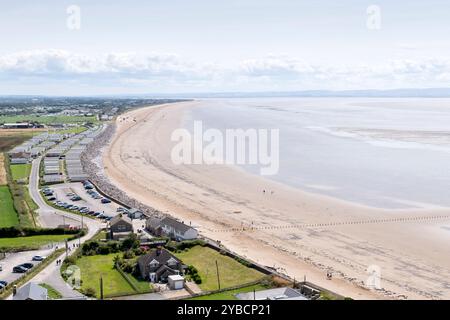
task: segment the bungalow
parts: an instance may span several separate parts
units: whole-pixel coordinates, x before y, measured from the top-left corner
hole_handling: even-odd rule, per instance
[[[198,231],[194,228],[185,224],[174,219],[169,217],[166,217],[160,221],[160,226],[162,234],[166,235],[178,241],[187,240],[192,240],[198,238]]]
[[[153,250],[139,258],[138,261],[139,270],[143,279],[149,280],[151,282],[156,283],[158,282],[167,283],[169,276],[174,275],[178,275],[182,272],[183,268],[181,261],[165,249],[159,247]]]
[[[23,286],[16,291],[13,292],[13,300],[47,300],[48,298],[48,291],[46,288],[42,287],[36,283],[32,282],[29,283]]]
[[[110,233],[111,239],[118,239],[123,238],[127,236],[131,233],[133,232],[133,225],[131,219],[121,214],[118,214],[118,215],[111,219],[110,222]]]
[[[154,218],[149,218],[146,222],[146,228],[152,233],[157,236],[167,236],[178,241],[196,239],[198,236],[198,231],[194,228],[176,220],[169,217],[161,218],[152,217]]]

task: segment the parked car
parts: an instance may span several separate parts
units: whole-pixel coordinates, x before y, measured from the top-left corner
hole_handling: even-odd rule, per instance
[[[74,196],[70,198],[72,201],[77,201],[81,200],[81,197],[77,196]]]
[[[90,190],[94,188],[93,185],[88,184],[84,186],[85,189]]]
[[[88,214],[90,215],[94,215],[95,213],[95,211],[89,211]]]
[[[0,280],[0,289],[1,289],[5,288],[8,284],[8,282]]]
[[[77,206],[71,206],[71,208],[70,209],[75,211],[79,209],[79,207]]]
[[[29,270],[21,265],[18,266],[15,266],[13,269],[13,273],[25,273]]]
[[[29,269],[33,268],[34,264],[30,263],[24,263],[19,266],[21,266],[27,269]]]
[[[32,257],[32,261],[42,261],[46,258],[45,257],[38,255]]]
[[[51,196],[47,198],[48,201],[52,201],[56,200],[56,197],[52,196]]]
[[[101,203],[105,204],[110,203],[111,203],[111,200],[106,198],[102,198],[101,201]]]

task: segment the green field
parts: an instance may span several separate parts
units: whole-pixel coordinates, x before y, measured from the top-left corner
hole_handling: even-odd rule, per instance
[[[18,225],[19,221],[17,213],[13,205],[13,201],[12,196],[8,187],[9,186],[0,186],[0,227],[9,227]]]
[[[114,267],[114,257],[118,254],[111,254],[107,255],[83,256],[77,260],[76,265],[80,268],[82,284],[82,289],[92,288],[95,290],[97,297],[100,297],[100,277],[103,277],[104,291],[104,295],[125,295],[135,293],[135,291],[132,287]]]
[[[0,238],[0,251],[3,250],[8,251],[14,249],[27,249],[25,250],[37,249],[47,244],[54,243],[62,242],[66,239],[71,237],[74,235],[38,235],[36,236],[19,237],[11,238]]]
[[[241,288],[227,291],[208,295],[196,297],[187,300],[236,300],[238,299],[234,296],[239,293],[244,293],[263,290],[269,289],[270,287],[265,285],[259,284],[256,285],[248,286]]]
[[[56,129],[55,133],[62,134],[68,134],[72,133],[77,134],[83,132],[87,130],[87,128],[83,126],[78,126],[74,127],[71,127],[67,129],[57,130]],[[49,133],[54,133],[50,131]]]
[[[203,282],[199,286],[203,291],[217,290],[218,286],[216,266],[216,260],[218,263],[219,272],[221,284],[221,288],[233,287],[242,284],[248,283],[262,279],[265,276],[260,272],[254,269],[245,266],[237,261],[210,248],[201,246],[195,246],[185,251],[175,254],[184,264],[196,267]]]
[[[28,179],[29,176],[31,171],[31,164],[13,164],[15,165],[10,165],[11,171],[12,179],[16,181],[22,179]]]
[[[0,116],[0,123],[5,123],[28,122],[38,122],[42,124],[57,123],[73,123],[94,122],[98,122],[95,116],[86,117],[84,116],[54,116],[22,115],[18,115],[16,116]]]

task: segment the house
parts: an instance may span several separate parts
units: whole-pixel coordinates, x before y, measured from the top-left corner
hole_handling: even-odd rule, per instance
[[[27,284],[18,289],[16,293],[14,294],[13,292],[13,300],[47,300],[48,298],[48,291],[46,288],[42,287],[36,283],[32,282],[31,282]]]
[[[151,217],[146,220],[146,229],[151,233],[156,236],[161,236],[161,220],[163,219],[156,217]]]
[[[180,275],[171,275],[169,276],[168,277],[168,284],[170,289],[173,290],[179,290],[184,288],[184,284],[185,282],[184,278]]]
[[[146,279],[154,283],[161,282],[165,283],[168,281],[168,277],[172,275],[178,275],[182,272],[183,268],[181,261],[164,248],[159,247],[142,256],[138,260],[139,270],[143,279]]]
[[[132,219],[141,219],[144,215],[142,211],[136,208],[132,208],[126,211],[128,211],[128,217]]]
[[[280,287],[282,288],[277,288],[265,290],[257,291],[253,292],[241,293],[235,295],[237,299],[242,300],[309,300],[303,295],[299,291],[289,287]]]
[[[122,214],[119,214],[110,220],[110,233],[111,239],[118,239],[126,237],[131,233],[133,232],[133,226],[132,222],[130,218]]]
[[[169,237],[178,241],[187,240],[192,240],[198,238],[198,231],[194,228],[185,224],[174,219],[169,217],[166,217],[161,220],[160,224],[161,232],[165,235]]]

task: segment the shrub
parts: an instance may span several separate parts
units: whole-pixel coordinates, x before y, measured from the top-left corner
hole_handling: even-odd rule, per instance
[[[135,255],[134,251],[130,250],[126,251],[123,254],[123,259],[131,259],[135,257]]]
[[[97,250],[98,254],[105,255],[109,254],[110,252],[110,247],[108,246],[100,246]]]
[[[96,295],[96,290],[94,288],[90,287],[89,287],[85,289],[84,289],[82,293],[87,296],[90,297],[95,297]]]
[[[140,243],[139,239],[138,239],[136,234],[132,233],[124,240],[123,241],[121,245],[121,249],[125,251],[126,250],[137,248],[139,247]]]

